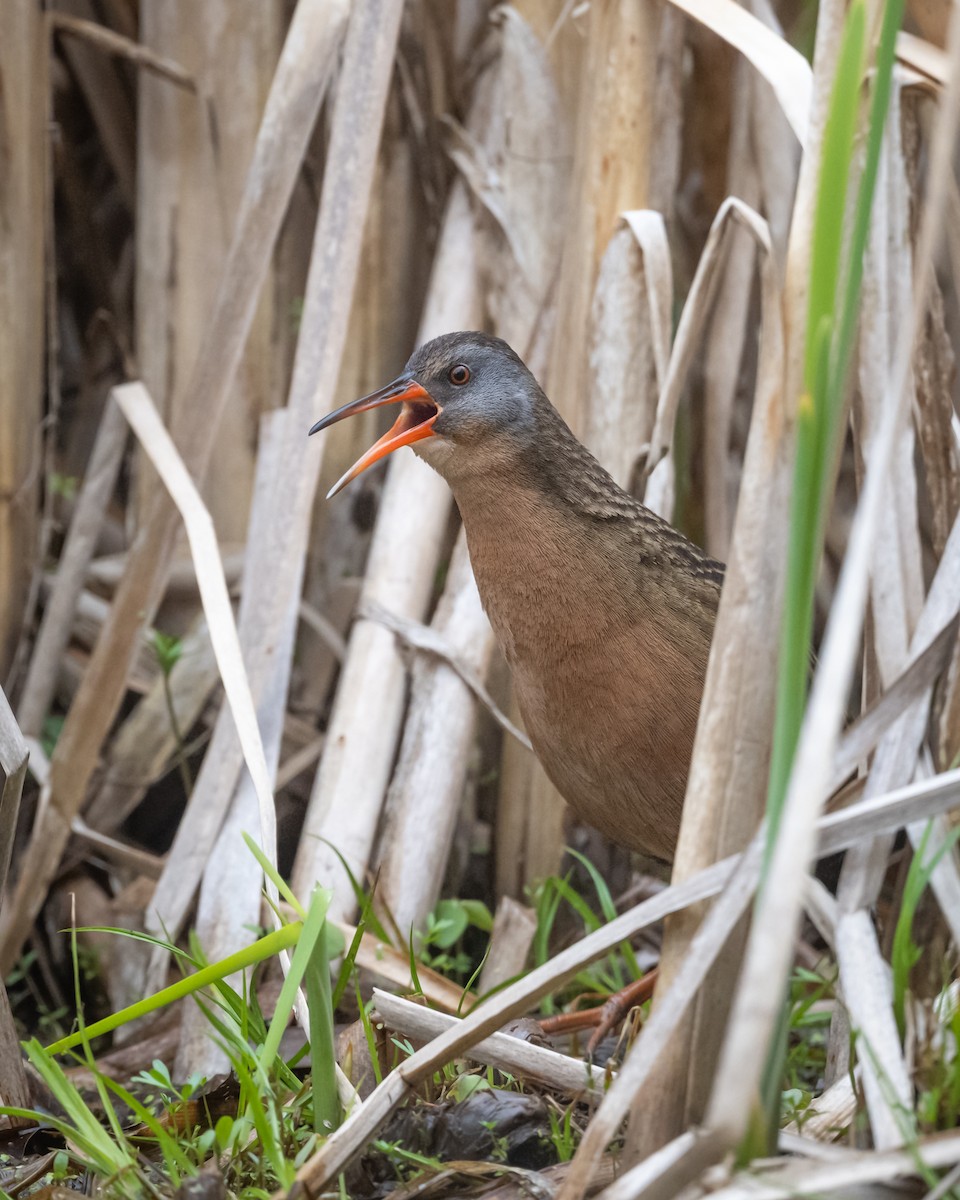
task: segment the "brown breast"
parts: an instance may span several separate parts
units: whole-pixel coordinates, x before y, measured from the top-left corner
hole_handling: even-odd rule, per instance
[[[596,520],[526,483],[505,477],[497,486],[455,488],[481,597],[513,674],[520,707],[532,742],[550,778],[581,817],[621,844],[666,859],[673,857],[719,589],[715,572],[694,569],[698,561],[709,562],[694,549],[689,571],[675,554],[658,555],[654,540],[660,524],[643,509],[642,529],[628,519]]]

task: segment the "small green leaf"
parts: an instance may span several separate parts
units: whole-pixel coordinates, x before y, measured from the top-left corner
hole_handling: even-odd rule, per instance
[[[155,631],[150,643],[156,657],[159,666],[164,676],[168,676],[182,655],[183,647],[181,639],[172,635],[168,635],[159,631]]]

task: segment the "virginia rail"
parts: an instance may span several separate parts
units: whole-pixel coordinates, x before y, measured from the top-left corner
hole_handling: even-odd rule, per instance
[[[438,337],[415,352],[396,381],[323,417],[309,432],[314,433],[352,415],[387,404],[402,404],[396,423],[333,487],[331,497],[361,472],[399,447],[409,445],[448,481],[460,511],[481,599],[512,672],[519,704],[530,739],[549,777],[580,817],[620,844],[668,861],[673,855],[724,568],[621,488],[573,434],[522,361],[504,341],[479,332],[461,332]]]

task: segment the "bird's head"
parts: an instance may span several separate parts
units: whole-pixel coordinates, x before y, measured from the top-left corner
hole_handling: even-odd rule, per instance
[[[390,404],[401,404],[401,411],[391,429],[372,446],[330,490],[331,497],[365,469],[402,446],[411,446],[452,483],[460,472],[490,469],[496,463],[521,453],[534,434],[534,410],[543,395],[530,372],[505,341],[480,332],[460,332],[439,337],[424,345],[412,355],[401,375],[381,389],[345,405],[318,421],[310,430],[311,435],[349,416]]]

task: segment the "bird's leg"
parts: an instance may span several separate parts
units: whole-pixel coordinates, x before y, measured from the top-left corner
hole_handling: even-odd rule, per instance
[[[539,1023],[545,1034],[549,1035],[571,1032],[589,1027],[594,1030],[587,1047],[588,1057],[592,1057],[597,1047],[610,1031],[625,1018],[631,1009],[649,1000],[653,994],[659,970],[654,967],[642,977],[608,998],[603,1005],[592,1009],[569,1013],[543,1019]]]

